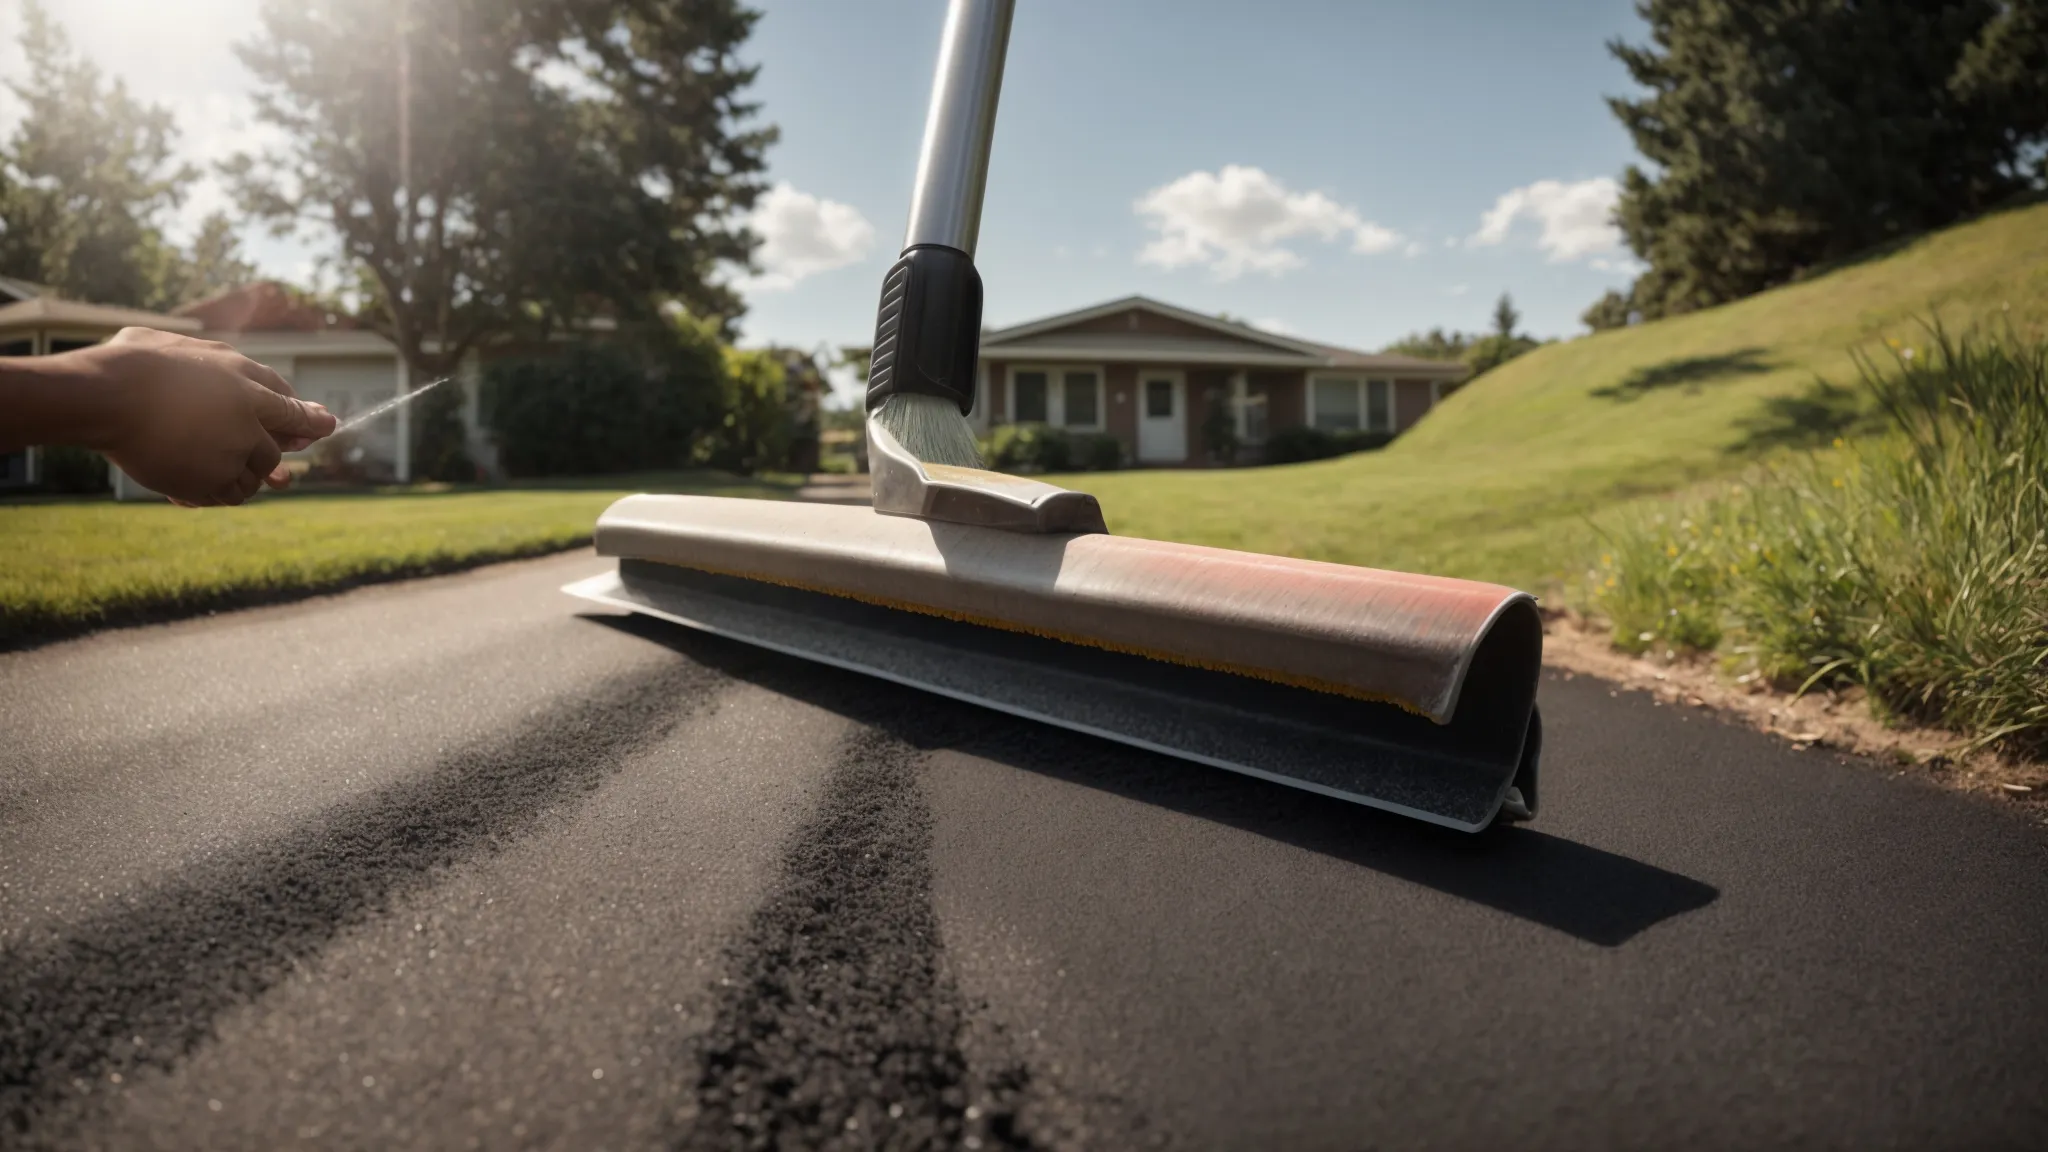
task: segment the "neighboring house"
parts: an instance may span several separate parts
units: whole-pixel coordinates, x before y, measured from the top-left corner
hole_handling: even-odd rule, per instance
[[[248,357],[270,366],[288,379],[299,397],[323,404],[342,421],[409,390],[408,373],[395,345],[351,316],[326,309],[276,281],[258,281],[177,309],[178,316],[198,321],[204,337],[231,344]],[[351,434],[352,466],[371,478],[404,482],[411,480],[412,406],[407,405]],[[477,430],[474,365],[466,364],[459,374],[465,392],[464,421],[473,459],[488,459],[488,450]]]
[[[62,300],[44,286],[0,276],[0,356],[32,356],[59,353],[100,343],[124,327],[135,326],[195,334],[201,325],[194,320],[133,309]],[[41,483],[41,452],[31,448],[0,455],[0,488],[26,487]],[[117,492],[126,493],[133,485],[117,472],[113,477]]]
[[[980,431],[1005,423],[1040,422],[1078,432],[1105,432],[1121,441],[1127,458],[1140,465],[1197,466],[1213,463],[1204,447],[1203,424],[1216,405],[1227,408],[1238,440],[1252,457],[1273,431],[1304,426],[1330,431],[1402,432],[1419,420],[1466,375],[1461,364],[1357,351],[1281,335],[1133,295],[1123,299],[983,334],[976,408],[970,417]]]

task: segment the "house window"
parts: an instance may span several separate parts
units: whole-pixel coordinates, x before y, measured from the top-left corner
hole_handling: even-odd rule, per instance
[[[1354,377],[1318,376],[1312,379],[1309,398],[1310,422],[1313,427],[1325,431],[1393,431],[1392,383],[1385,380],[1366,380]]]
[[[1359,381],[1353,378],[1318,377],[1313,383],[1313,427],[1323,431],[1354,431],[1359,429],[1361,413]]]
[[[1012,419],[1019,423],[1040,423],[1049,422],[1048,372],[1040,371],[1020,371],[1012,373]]]
[[[1388,431],[1392,429],[1392,386],[1388,380],[1367,380],[1366,385],[1366,404],[1367,428],[1376,431]]]
[[[1041,423],[1078,430],[1100,430],[1103,426],[1103,373],[1097,368],[1019,368],[1010,371],[1010,417],[1015,423]]]
[[[1147,381],[1145,397],[1146,409],[1145,415],[1150,418],[1159,418],[1170,419],[1174,414],[1174,381],[1167,379],[1153,379]]]
[[[1101,424],[1099,401],[1100,377],[1092,371],[1071,371],[1064,374],[1063,399],[1064,403],[1063,424],[1072,427],[1095,427]]]

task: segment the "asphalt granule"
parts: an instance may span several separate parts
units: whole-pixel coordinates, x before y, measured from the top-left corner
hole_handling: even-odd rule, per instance
[[[265,993],[350,926],[372,919],[452,865],[497,850],[602,785],[631,755],[695,712],[720,674],[679,662],[676,667],[608,679],[584,696],[544,710],[515,732],[451,755],[430,771],[330,809],[286,834],[212,858],[55,938],[33,940],[0,953],[0,1146],[58,1145],[124,1075],[151,1068],[167,1071],[211,1036],[216,1017]]]
[[[918,783],[919,750],[890,731],[867,728],[843,746],[816,814],[793,838],[778,886],[755,914],[742,941],[733,949],[711,1026],[698,1040],[697,1107],[685,1110],[673,1143],[685,1149],[819,1149],[1038,1148],[1067,1144],[1056,1124],[1058,1109],[1021,1064],[977,1074],[961,1051],[967,1020],[957,989],[945,972],[932,891],[932,816]]]

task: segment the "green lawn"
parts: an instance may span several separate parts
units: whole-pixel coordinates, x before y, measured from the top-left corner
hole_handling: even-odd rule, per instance
[[[1848,350],[1889,337],[1917,343],[1923,336],[1917,320],[1937,314],[1952,327],[2004,316],[2022,331],[2048,330],[2048,204],[2006,212],[1921,239],[1885,256],[1710,311],[1546,346],[1469,385],[1387,449],[1335,460],[1257,470],[1124,472],[1055,478],[1099,495],[1113,532],[1476,578],[1547,590],[1590,550],[1589,514],[1728,474],[1802,437],[1800,400],[1819,376],[1848,387],[1857,379]]]
[[[446,570],[492,560],[545,553],[587,542],[597,515],[615,498],[636,491],[685,491],[777,498],[795,489],[797,477],[736,478],[708,472],[618,476],[496,490],[393,490],[375,494],[299,494],[268,496],[239,509],[184,510],[164,504],[116,504],[110,500],[42,501],[0,505],[0,643],[117,620],[240,604],[311,589]]]

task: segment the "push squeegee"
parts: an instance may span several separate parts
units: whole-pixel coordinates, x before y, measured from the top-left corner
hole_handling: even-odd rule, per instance
[[[618,570],[567,586],[571,595],[1214,768],[1227,769],[1468,831],[1534,815],[1541,732],[1535,702],[1543,633],[1532,596],[1504,586],[1110,535],[1095,497],[1026,478],[934,461],[905,446],[902,423],[877,418],[890,396],[941,397],[965,416],[973,407],[978,365],[982,286],[972,262],[1013,0],[951,0],[903,252],[884,278],[867,400],[872,508],[691,496],[635,495],[618,500],[599,517],[594,543]]]

